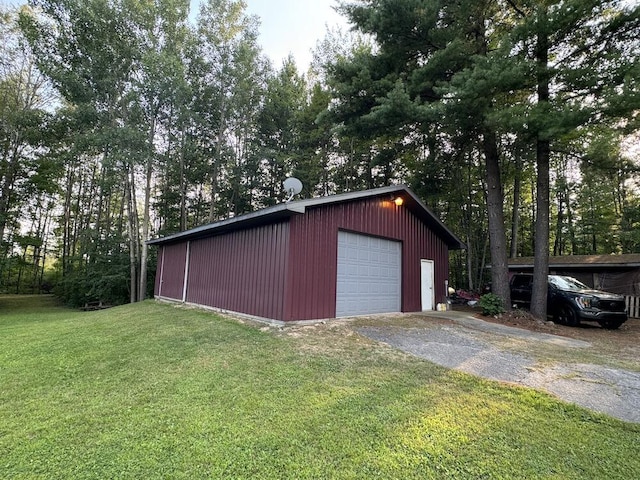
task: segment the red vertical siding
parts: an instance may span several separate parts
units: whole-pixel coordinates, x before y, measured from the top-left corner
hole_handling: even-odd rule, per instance
[[[448,249],[445,243],[426,225],[406,208],[378,198],[372,198],[347,203],[325,205],[319,208],[309,208],[305,214],[291,218],[291,230],[288,278],[285,300],[285,320],[296,320],[334,317],[336,301],[337,237],[339,229],[402,241],[402,311],[421,311],[420,280],[420,259],[434,260],[435,294],[436,303],[445,296],[444,282],[448,277]]]
[[[182,243],[162,246],[158,253],[158,264],[156,278],[156,283],[154,295],[178,300],[182,301],[187,247],[187,242]]]
[[[421,259],[434,260],[434,286],[436,303],[443,300],[445,293],[444,281],[448,278],[448,246],[429,227],[406,206],[396,206],[390,201],[369,197],[342,203],[331,203],[308,207],[304,215],[295,214],[286,221],[224,233],[215,236],[161,246],[158,255],[158,277],[155,288],[156,295],[182,300],[185,281],[185,266],[189,257],[186,301],[272,319],[288,321],[335,317],[338,231],[344,230],[396,240],[402,242],[402,286],[401,309],[406,312],[421,310],[420,279]]]
[[[289,222],[282,222],[274,224],[238,231],[203,239],[191,241],[188,279],[187,302],[210,306],[272,319],[283,319],[283,303],[287,266],[287,257],[289,238]]]

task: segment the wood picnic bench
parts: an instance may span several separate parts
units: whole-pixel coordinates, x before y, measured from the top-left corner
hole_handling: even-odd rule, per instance
[[[111,305],[103,303],[102,301],[94,301],[90,302],[86,302],[83,308],[81,309],[84,311],[90,311],[99,310],[103,309],[110,308]]]

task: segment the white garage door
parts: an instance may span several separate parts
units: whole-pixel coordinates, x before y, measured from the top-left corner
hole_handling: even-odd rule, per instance
[[[336,317],[377,313],[394,312],[399,312],[401,308],[401,242],[339,231],[338,238],[337,286],[336,311]]]

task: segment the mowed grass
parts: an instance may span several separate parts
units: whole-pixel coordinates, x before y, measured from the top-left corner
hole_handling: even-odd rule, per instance
[[[241,478],[262,479],[479,478],[640,479],[640,427],[569,405],[532,390],[505,386],[456,373],[348,334],[348,329],[329,326],[317,329],[279,330],[231,320],[214,314],[150,302],[94,312],[77,312],[58,307],[51,297],[0,296],[0,479],[157,479]]]

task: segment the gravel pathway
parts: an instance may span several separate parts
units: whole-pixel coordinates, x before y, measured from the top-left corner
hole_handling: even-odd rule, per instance
[[[541,366],[533,357],[500,349],[486,339],[492,335],[517,336],[529,341],[550,343],[561,348],[588,348],[590,343],[582,341],[485,322],[460,312],[438,312],[436,316],[453,320],[451,325],[434,324],[424,328],[410,328],[393,326],[375,327],[360,327],[356,330],[362,335],[445,367],[458,370],[489,379],[519,384],[547,391],[566,401],[630,422],[640,423],[640,373],[589,364],[568,364]]]

